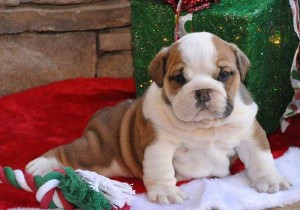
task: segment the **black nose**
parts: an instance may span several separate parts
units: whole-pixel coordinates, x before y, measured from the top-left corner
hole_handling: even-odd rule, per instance
[[[196,90],[195,93],[195,97],[197,101],[197,104],[200,106],[204,104],[206,102],[210,100],[209,89],[199,89],[201,90]]]

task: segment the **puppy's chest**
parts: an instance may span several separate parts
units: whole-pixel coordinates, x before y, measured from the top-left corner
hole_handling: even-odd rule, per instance
[[[181,145],[180,147],[188,149],[213,149],[222,151],[222,150],[226,151],[231,150],[238,146],[240,144],[241,140],[237,134],[230,132],[204,132],[200,133],[194,132],[196,133],[186,133],[179,137],[180,139],[181,137]]]
[[[205,177],[214,176],[221,177],[229,175],[229,166],[230,164],[229,157],[235,154],[234,148],[239,144],[239,139],[233,136],[230,139],[226,137],[222,138],[214,136],[201,136],[197,138],[188,138],[183,140],[181,145],[177,149],[174,155],[173,160],[173,165],[175,169],[177,176],[180,179],[198,178]]]
[[[178,159],[185,160],[197,159],[201,157],[200,159],[204,159],[227,158],[234,155],[236,153],[235,152],[234,148],[238,146],[241,142],[236,138],[226,139],[210,139],[201,138],[197,139],[185,139],[182,144],[178,147],[175,153],[174,157]]]

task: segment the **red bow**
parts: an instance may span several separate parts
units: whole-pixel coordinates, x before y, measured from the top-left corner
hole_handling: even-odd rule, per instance
[[[209,8],[210,4],[213,3],[221,1],[219,0],[182,0],[181,10],[184,11],[188,11],[190,13],[196,12],[201,10]],[[180,0],[166,0],[167,2],[171,4],[174,9],[175,12],[179,1]]]

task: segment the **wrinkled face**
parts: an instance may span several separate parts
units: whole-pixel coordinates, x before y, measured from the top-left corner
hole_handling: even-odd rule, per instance
[[[163,48],[153,60],[150,66],[150,75],[157,85],[162,88],[162,96],[166,102],[171,106],[176,117],[183,121],[209,122],[228,117],[231,113],[234,107],[233,102],[239,90],[240,83],[244,78],[250,64],[248,58],[234,45],[226,42],[214,35],[205,32],[188,34],[168,48]]]

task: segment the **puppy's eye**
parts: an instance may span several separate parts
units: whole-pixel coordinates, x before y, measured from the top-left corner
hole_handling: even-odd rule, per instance
[[[230,77],[231,73],[231,72],[223,70],[221,70],[220,74],[219,74],[217,79],[220,81],[225,81]]]
[[[181,73],[173,77],[173,81],[174,80],[178,83],[183,85],[184,84],[186,83],[186,80],[183,74],[184,73]]]

